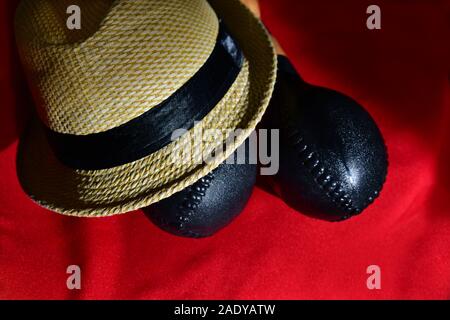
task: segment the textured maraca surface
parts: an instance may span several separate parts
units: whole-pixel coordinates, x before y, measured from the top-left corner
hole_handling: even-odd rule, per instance
[[[360,105],[350,98],[333,90],[309,85],[303,82],[287,59],[280,56],[278,78],[274,96],[271,105],[270,115],[273,127],[281,127],[280,154],[280,171],[277,178],[281,195],[288,204],[301,212],[320,218],[333,221],[343,220],[361,212],[379,195],[387,174],[387,153],[383,138],[377,126],[371,117]]]
[[[230,223],[244,208],[251,194],[256,178],[257,168],[256,164],[248,164],[248,153],[244,164],[223,164],[191,186],[153,205],[145,210],[148,217],[158,226],[162,229],[179,236],[198,238],[212,235]],[[235,152],[232,156],[237,156]]]

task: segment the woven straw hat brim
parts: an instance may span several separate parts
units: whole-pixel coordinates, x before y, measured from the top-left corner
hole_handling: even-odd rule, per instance
[[[85,217],[93,217],[108,216],[135,210],[159,201],[187,187],[213,170],[230,156],[233,151],[249,136],[261,119],[272,95],[276,74],[276,55],[268,34],[260,21],[243,5],[237,0],[214,0],[209,2],[224,22],[239,44],[246,58],[244,65],[235,82],[219,103],[201,122],[202,129],[242,129],[236,137],[234,147],[226,150],[207,163],[174,162],[172,155],[187,145],[195,145],[195,128],[162,149],[144,158],[128,164],[104,170],[75,170],[64,166],[54,156],[48,144],[41,125],[35,119],[20,142],[17,159],[17,172],[24,191],[35,201],[42,206],[62,214]],[[203,144],[202,149],[195,151],[206,153],[222,146],[223,142],[214,140]]]

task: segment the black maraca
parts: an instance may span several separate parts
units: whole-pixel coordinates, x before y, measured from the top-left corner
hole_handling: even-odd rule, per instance
[[[250,198],[257,175],[257,164],[250,164],[248,144],[246,143],[239,148],[245,148],[245,152],[240,153],[241,149],[236,150],[230,157],[233,161],[226,161],[213,171],[189,187],[145,209],[146,215],[160,228],[175,235],[194,238],[201,238],[213,235],[226,226],[241,213]],[[237,160],[240,155],[245,155],[245,159]]]
[[[268,110],[265,116],[264,126],[280,130],[280,171],[275,177],[276,189],[280,196],[292,207],[303,213],[319,218],[334,221],[343,220],[360,213],[378,197],[386,178],[388,164],[386,147],[380,131],[371,116],[357,102],[341,93],[325,88],[311,85],[302,80],[288,59],[282,55],[278,55],[278,73],[276,87]]]
[[[280,130],[280,169],[277,175],[273,177],[274,190],[288,204],[299,211],[317,218],[333,221],[340,221],[360,213],[378,197],[387,176],[388,158],[386,147],[381,133],[373,119],[364,108],[348,96],[333,90],[309,84],[302,79],[291,64],[277,40],[272,37],[278,55],[278,67],[277,80],[273,96],[264,120],[263,126]],[[241,0],[256,16],[260,17],[259,0]]]

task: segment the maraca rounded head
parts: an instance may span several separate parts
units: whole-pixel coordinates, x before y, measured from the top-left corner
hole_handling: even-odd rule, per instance
[[[270,112],[281,132],[280,145],[280,170],[276,178],[280,196],[292,207],[303,213],[323,219],[334,221],[342,220],[360,213],[378,197],[386,178],[388,164],[386,147],[381,133],[373,119],[366,110],[354,100],[334,90],[310,85],[302,81],[292,68],[281,65],[274,95],[270,107]],[[285,60],[279,64],[286,64]]]
[[[146,215],[160,228],[172,234],[185,237],[198,238],[211,236],[226,226],[242,212],[250,197],[256,180],[257,170],[256,164],[249,164],[248,151],[245,155],[245,163],[235,161],[231,164],[223,163],[216,169],[187,188],[145,209]],[[237,158],[237,151],[231,156]]]

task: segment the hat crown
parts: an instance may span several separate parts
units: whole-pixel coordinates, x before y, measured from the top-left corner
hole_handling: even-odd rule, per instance
[[[82,135],[105,131],[126,123],[156,106],[169,97],[191,78],[201,67],[214,49],[218,31],[218,18],[206,0],[95,0],[24,0],[19,7],[16,17],[16,29],[17,41],[23,64],[31,85],[40,118],[51,129],[58,132]],[[70,15],[66,12],[68,5],[78,5],[81,10],[81,30],[69,30],[66,23]]]

